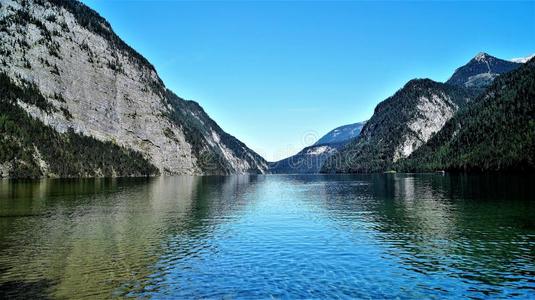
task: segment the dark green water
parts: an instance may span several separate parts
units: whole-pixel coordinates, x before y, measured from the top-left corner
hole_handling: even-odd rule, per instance
[[[453,298],[533,298],[535,291],[535,182],[533,177],[508,175],[484,176],[412,175],[389,175],[335,176],[269,176],[179,177],[146,179],[86,180],[0,181],[0,297],[82,298],[137,297],[161,299],[208,298]]]

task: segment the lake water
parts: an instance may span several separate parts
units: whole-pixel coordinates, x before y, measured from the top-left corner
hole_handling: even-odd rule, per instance
[[[350,176],[275,176],[179,177],[140,179],[46,180],[38,181],[0,181],[0,297],[101,298],[117,297],[168,298],[260,298],[457,298],[461,297],[492,298],[501,297],[534,298],[535,291],[535,182],[533,177],[505,175],[494,176],[422,174],[386,174]]]

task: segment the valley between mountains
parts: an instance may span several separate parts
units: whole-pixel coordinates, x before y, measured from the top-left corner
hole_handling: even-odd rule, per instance
[[[363,173],[393,171],[410,172],[451,171],[531,171],[535,169],[535,58],[527,58],[510,61],[479,53],[454,72],[449,80],[443,83],[427,79],[411,79],[393,95],[380,102],[369,120],[339,127],[293,156],[278,162],[268,162],[240,141],[219,127],[196,102],[183,99],[167,88],[150,62],[124,42],[113,31],[110,24],[97,13],[78,1],[44,0],[13,1],[1,0],[0,5],[0,159],[0,178],[82,177],[98,177],[262,173]]]

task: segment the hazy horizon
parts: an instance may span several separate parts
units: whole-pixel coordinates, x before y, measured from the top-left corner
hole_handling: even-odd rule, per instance
[[[86,4],[97,11],[110,22],[117,34],[152,63],[167,86],[181,97],[199,102],[206,111],[224,130],[238,138],[269,161],[275,161],[292,155],[336,127],[366,120],[372,115],[374,107],[413,78],[430,78],[437,81],[446,81],[454,70],[482,51],[503,59],[527,56],[535,52],[535,33],[535,2],[441,2],[381,3],[364,1],[328,3],[324,2],[199,2],[163,1],[118,1],[84,0]]]

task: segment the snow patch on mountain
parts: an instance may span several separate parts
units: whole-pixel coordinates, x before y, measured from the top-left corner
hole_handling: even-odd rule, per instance
[[[324,145],[325,146],[312,147],[308,149],[307,148],[306,154],[309,155],[319,155],[330,152],[337,149],[328,146]]]
[[[524,57],[514,58],[510,60],[510,61],[518,63],[525,63],[534,57],[535,57],[535,52],[534,54]]]
[[[486,61],[489,56],[487,53],[481,52],[479,53],[473,58],[477,61],[482,62]]]

